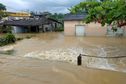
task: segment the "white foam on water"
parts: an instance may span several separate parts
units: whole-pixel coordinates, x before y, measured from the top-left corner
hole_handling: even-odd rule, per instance
[[[60,48],[49,50],[41,51],[37,51],[31,52],[23,56],[25,57],[29,57],[43,59],[44,61],[44,59],[48,60],[52,60],[63,61],[68,62],[73,64],[77,64],[77,58],[79,54],[88,54],[84,51],[86,51],[86,49],[79,47],[80,48],[76,48],[72,47],[74,48],[66,48],[64,49]],[[111,65],[113,64],[108,63],[108,59],[94,58],[88,57],[84,57],[82,58],[83,62],[83,66],[97,68],[101,69],[105,69],[117,71],[119,70],[116,70],[114,66]],[[106,57],[107,55],[107,53],[104,48],[97,48],[99,49],[94,49],[94,52],[98,55],[96,56],[102,57]],[[126,72],[126,70],[121,70],[124,72]]]
[[[1,51],[5,52],[10,51],[14,49],[14,46],[3,46],[5,47],[0,47],[0,51],[3,52]]]
[[[67,48],[65,49],[57,49],[42,51],[37,51],[26,54],[24,57],[34,57],[32,58],[36,57],[34,58],[45,59],[52,60],[65,61],[69,62],[76,63],[77,59],[77,56],[84,51],[83,50],[82,48]]]
[[[105,69],[109,69],[114,70],[114,67],[110,64],[108,63],[108,59],[97,58],[93,57],[94,58],[87,57],[83,57],[83,62],[84,66],[96,68]],[[104,49],[105,48],[100,48],[96,50],[97,54],[97,56],[102,57],[106,57],[107,55],[107,54]]]

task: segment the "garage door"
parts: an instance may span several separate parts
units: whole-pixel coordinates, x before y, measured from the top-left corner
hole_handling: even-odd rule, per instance
[[[75,29],[76,35],[77,36],[84,36],[85,32],[85,27],[82,25],[78,25],[78,27],[77,25]]]

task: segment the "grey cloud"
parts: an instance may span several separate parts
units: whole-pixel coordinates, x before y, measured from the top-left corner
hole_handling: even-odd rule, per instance
[[[75,5],[84,0],[0,0],[0,2],[6,5],[9,10],[23,10],[38,11],[42,11],[40,12],[45,11],[54,12],[52,13],[56,12],[65,13],[70,12],[66,9],[70,8],[70,7]]]

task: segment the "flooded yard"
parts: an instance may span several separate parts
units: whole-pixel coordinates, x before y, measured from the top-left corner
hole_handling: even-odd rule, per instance
[[[28,35],[32,35],[35,36],[29,39],[24,39],[20,41],[19,40],[16,44],[10,45],[8,45],[14,47],[13,53],[9,54],[11,55],[3,56],[6,54],[0,54],[0,64],[1,66],[0,71],[2,75],[5,75],[5,79],[12,76],[12,80],[9,81],[13,84],[17,84],[18,81],[25,80],[24,84],[27,82],[32,84],[30,81],[33,81],[33,84],[58,84],[59,84],[61,80],[63,82],[60,84],[125,84],[126,74],[125,75],[126,69],[126,58],[108,59],[85,57],[82,58],[83,62],[82,61],[82,66],[78,67],[77,64],[77,56],[80,54],[84,54],[93,56],[106,57],[122,56],[126,56],[126,38],[124,37],[120,38],[114,37],[84,37],[66,36],[62,33],[51,32],[51,33],[28,34],[17,34],[16,37],[24,37]],[[1,65],[3,60],[5,60],[5,64]],[[106,71],[106,69],[109,70],[113,70],[111,71]],[[105,69],[103,70],[96,70],[98,69]],[[3,83],[2,81],[2,84],[9,84],[7,83]],[[5,72],[7,74],[2,74]],[[89,69],[89,68],[93,68],[94,69]],[[87,68],[84,67],[89,67]],[[117,72],[114,71],[119,71]],[[39,81],[37,82],[34,81]]]
[[[0,84],[36,84],[125,84],[126,82],[126,74],[119,72],[115,72],[111,71],[101,70],[86,68],[79,66],[73,65],[68,63],[52,61],[47,61],[35,59],[28,58],[24,58],[16,57],[18,58],[10,57],[1,57],[0,60],[1,61],[0,66]]]
[[[62,33],[51,32],[51,33],[30,34],[16,34],[16,37],[25,37],[29,35],[30,36],[35,36],[30,39],[26,39],[19,41],[15,44],[9,46],[13,46],[14,48],[13,54],[10,55],[13,56],[29,57],[41,59],[52,60],[63,61],[75,64],[77,63],[77,57],[79,54],[83,54],[87,55],[105,57],[124,56],[126,56],[126,38],[124,37],[120,38],[114,37],[82,37],[68,36],[64,36],[64,34]],[[83,62],[83,66],[88,67],[98,68],[114,70],[124,72],[126,72],[126,58],[110,59],[92,58],[88,57],[84,57],[82,58]]]

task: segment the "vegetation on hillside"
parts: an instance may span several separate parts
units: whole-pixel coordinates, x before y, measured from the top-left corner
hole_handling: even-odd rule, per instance
[[[37,14],[42,15],[44,15],[57,20],[62,21],[63,21],[65,14],[60,13],[56,13],[44,12],[37,12],[31,11],[31,15],[33,15],[33,16]]]
[[[62,23],[63,24],[64,22],[64,18],[65,14],[61,13],[57,13],[43,12],[37,12],[31,11],[31,14],[32,16],[37,15],[42,15],[47,17],[50,18],[54,19]],[[62,24],[61,26],[55,29],[55,31],[64,31],[64,27]]]

